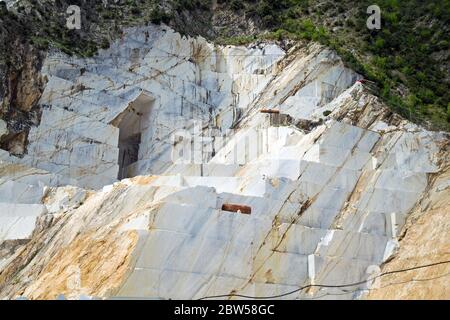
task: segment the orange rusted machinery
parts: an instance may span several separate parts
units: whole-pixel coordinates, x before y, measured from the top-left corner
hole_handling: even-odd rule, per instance
[[[261,113],[274,114],[279,114],[280,112],[279,110],[273,109],[261,109],[260,111]]]
[[[235,212],[239,212],[243,214],[251,214],[251,207],[245,205],[233,204],[223,204],[221,209],[224,211]]]

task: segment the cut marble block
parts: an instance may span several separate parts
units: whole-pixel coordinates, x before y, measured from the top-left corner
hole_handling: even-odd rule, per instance
[[[262,242],[272,226],[272,220],[261,217],[227,212],[225,211],[217,211],[210,221],[210,225],[205,225],[200,236],[219,239],[228,241],[232,243],[230,246],[235,246],[244,248],[251,245],[256,252],[257,248],[257,245]]]
[[[3,159],[7,161],[0,160],[0,184],[10,180],[28,185],[39,186],[55,186],[71,184],[76,184],[76,181],[66,177],[40,169],[31,166],[32,161],[29,157],[25,156],[22,158],[17,158],[9,155]],[[3,155],[0,151],[0,157]]]
[[[349,191],[353,189],[360,175],[359,171],[331,166],[320,163],[315,162],[301,161],[301,174],[298,180],[305,182],[311,182],[322,186],[326,186],[326,185],[347,190]]]
[[[66,149],[61,149],[50,144],[40,143],[33,144],[29,147],[35,154],[33,161],[36,167],[52,172],[69,175],[69,166],[80,167],[90,167],[106,165],[116,165],[119,151],[118,148],[103,144],[91,144],[87,142],[82,142],[74,141],[72,145]],[[66,172],[62,171],[66,168]],[[40,155],[40,159],[37,155]]]
[[[240,181],[240,177],[206,177],[184,176],[185,182],[188,186],[199,186],[203,185],[215,188],[218,192],[231,192],[236,189]]]
[[[397,168],[404,170],[409,170],[415,172],[422,172],[431,173],[438,172],[439,168],[435,161],[431,160],[429,152],[423,150],[417,150],[419,151],[405,153],[395,152],[395,157]]]
[[[86,190],[77,187],[71,186],[67,186],[54,189],[47,194],[45,203],[49,213],[56,213],[60,211],[67,211],[77,207],[83,203],[87,196]]]
[[[165,270],[204,274],[210,274],[219,272],[222,264],[226,257],[227,241],[215,238],[196,237],[171,231],[157,230],[153,230],[149,235],[137,261],[135,270],[144,269],[150,269],[157,270],[161,273]],[[156,248],[159,248],[160,254],[156,256],[152,254]],[[179,259],[180,255],[184,259]]]
[[[330,228],[334,220],[340,212],[340,208],[322,207],[318,205],[312,205],[298,217],[300,218],[295,218],[297,224],[307,226],[313,228],[327,229]],[[299,212],[294,214],[297,215],[301,213]],[[284,221],[289,221],[288,219]]]
[[[11,180],[9,180],[4,183],[0,183],[0,202],[4,202],[26,204],[36,204],[40,203],[45,194],[44,185],[32,185],[19,182]]]
[[[438,157],[439,143],[442,143],[446,140],[439,133],[433,134],[425,131],[421,131],[417,133],[405,132],[400,133],[396,132],[386,134],[386,137],[381,145],[382,151],[387,152],[386,158],[381,168],[384,169],[393,169],[409,171],[420,173],[430,173],[437,172],[439,166],[437,162]]]
[[[184,242],[178,247],[176,256],[170,256],[167,260],[165,269],[192,273],[207,274],[215,274],[220,272],[223,262],[231,257],[228,252],[229,248],[229,245],[227,241],[219,239],[196,237],[194,238],[186,238]]]
[[[312,147],[305,155],[303,158],[304,160],[316,162],[331,166],[347,168],[353,170],[361,170],[368,162],[372,160],[372,157],[370,153],[362,151],[357,148],[349,149],[345,149],[317,144]]]
[[[269,167],[265,168],[266,169],[260,172],[270,177],[283,177],[288,178],[292,180],[296,180],[300,176],[301,170],[301,160],[272,160]]]
[[[66,146],[73,141],[80,140],[92,141],[92,143],[102,143],[117,147],[119,133],[119,129],[103,123],[91,118],[79,115],[73,112],[67,111],[57,107],[43,109],[40,126],[31,130],[29,138],[31,143],[35,141],[37,142],[42,139],[45,142],[56,145],[60,142],[62,147]]]
[[[310,208],[324,208],[335,209],[339,212],[343,206],[350,193],[345,189],[333,187],[326,187],[322,189],[320,193],[311,199],[310,198],[311,204]]]
[[[50,109],[44,109],[40,126],[31,130],[29,137],[30,143],[28,148],[31,165],[76,181],[75,184],[93,188],[98,188],[116,180],[118,169],[118,129],[72,112],[55,107]]]
[[[397,237],[405,222],[406,218],[406,214],[393,212],[376,212],[357,210],[356,212],[347,216],[343,221],[342,226],[344,230],[358,230],[358,232],[370,233],[371,234],[386,236],[390,238],[393,238]]]
[[[92,72],[84,72],[82,76],[78,77],[76,80],[76,84],[80,86],[83,86],[87,88],[96,90],[100,91],[107,90],[116,89],[116,86],[114,82],[109,78],[103,75],[94,73]]]
[[[59,77],[55,75],[49,75],[48,78],[47,84],[40,98],[39,103],[44,105],[48,105],[52,103],[53,99],[57,98],[61,98],[69,95],[75,91],[75,85],[72,81]]]
[[[306,226],[295,224],[284,223],[279,227],[279,232],[282,236],[283,241],[276,241],[276,248],[274,244],[273,249],[279,252],[284,252],[302,255],[307,255],[314,254],[318,246],[321,241],[327,234],[328,230],[324,229],[306,227]]]
[[[141,297],[159,299],[181,299],[184,297],[193,297],[204,285],[211,277],[211,275],[167,270],[138,269],[132,273],[125,284],[120,290],[117,296],[120,297]]]
[[[288,195],[285,204],[290,203],[299,204],[303,204],[309,199],[317,196],[322,189],[324,188],[323,185],[312,182],[300,180],[289,182],[285,187],[286,190],[281,191],[279,199],[281,200],[285,199],[286,195]]]
[[[257,270],[254,280],[255,282],[264,283],[274,283],[286,285],[298,286],[305,282],[308,278],[308,257],[304,255],[289,253],[273,252],[265,262],[263,266]]]
[[[325,132],[319,141],[319,145],[327,146],[344,149],[352,149],[356,147],[362,151],[369,152],[380,137],[378,133],[370,131],[354,126],[349,125],[341,122],[333,122],[329,129]]]
[[[52,98],[51,103],[54,107],[64,105],[69,110],[78,114],[99,122],[108,123],[115,118],[116,115],[121,112],[127,107],[128,103],[126,100],[114,95],[105,93],[105,91],[91,89],[89,90],[84,90],[73,94],[69,96],[64,96]]]
[[[197,186],[195,187],[180,187],[180,190],[177,191],[173,190],[165,197],[164,196],[164,201],[169,203],[191,205],[198,205],[198,199],[202,198],[202,206],[206,208],[219,208],[218,201],[218,196],[215,189],[211,187],[201,186]],[[156,188],[159,190],[162,188]]]
[[[109,164],[113,165],[117,164],[118,159],[119,155],[119,148],[111,146],[107,144],[78,144],[76,143],[73,147],[72,151],[70,154],[70,165],[78,167],[87,166],[90,164],[101,166],[103,164]]]
[[[197,177],[193,176],[189,177],[175,176],[160,176],[154,183],[154,185],[165,185],[182,186],[189,187],[204,186],[211,187],[215,188],[217,192],[232,192],[237,189],[238,184],[240,179],[235,177]]]
[[[393,191],[388,189],[384,189],[374,188],[369,187],[363,194],[356,205],[356,208],[360,210],[366,210],[372,212],[385,212],[388,210],[394,212],[405,213],[409,211],[417,201],[419,196],[422,192],[420,190],[414,191],[403,191],[397,190]]]
[[[116,178],[119,167],[117,164],[112,164],[104,163],[97,166],[93,165],[89,167],[77,167],[75,166],[70,168],[69,173],[70,178],[77,181],[77,186],[83,186],[86,188],[97,189],[97,190],[104,186],[117,181],[117,178]]]
[[[338,215],[340,211],[340,208],[326,207],[326,204],[314,204],[307,206],[306,202],[301,203],[293,202],[288,202],[283,205],[279,212],[277,216],[280,221],[291,224],[293,223],[304,226],[312,228],[326,229],[330,227],[335,219]]]
[[[210,163],[204,164],[175,164],[168,168],[162,175],[172,175],[181,174],[189,176],[208,176],[227,177],[231,177],[235,175],[243,166],[230,164],[231,165]]]
[[[311,146],[307,145],[304,145],[300,142],[302,138],[293,136],[295,137],[288,137],[285,145],[284,145],[277,150],[268,154],[267,158],[272,160],[297,160],[304,156],[305,152],[308,151]],[[298,138],[299,140],[293,142],[289,142],[290,139],[295,140]]]
[[[180,234],[184,234],[194,236],[198,234],[203,227],[204,224],[208,222],[213,215],[214,208],[188,205],[183,205],[164,202],[158,210],[158,213],[153,216],[150,212],[150,221],[149,223],[152,230],[161,230],[168,231]]]
[[[363,260],[343,258],[341,257],[323,257],[315,256],[314,262],[315,266],[315,270],[314,283],[321,284],[330,284],[337,285],[350,284],[359,282],[363,279],[367,279],[370,275],[368,273],[369,267],[377,264]],[[345,289],[351,290],[362,289],[366,288],[366,283],[353,286]]]
[[[45,206],[40,204],[24,204],[4,203],[0,203],[0,242],[6,240],[29,239],[35,228],[37,219],[40,215],[45,214],[47,211]]]
[[[428,181],[427,174],[423,172],[418,172],[403,170],[381,170],[376,178],[375,188],[395,191],[414,192],[422,192],[426,188]]]
[[[383,260],[383,256],[388,239],[388,238],[384,236],[360,232],[350,232],[339,230],[328,230],[326,241],[320,242],[315,253],[322,257],[338,257],[368,261],[377,264],[381,263]]]

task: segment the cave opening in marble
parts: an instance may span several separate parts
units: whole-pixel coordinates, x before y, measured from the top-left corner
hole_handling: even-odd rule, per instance
[[[139,151],[142,141],[143,132],[149,129],[150,125],[150,113],[153,105],[154,99],[149,95],[142,93],[111,123],[119,128],[119,140],[118,144],[119,150],[119,155],[118,162],[119,166],[118,179],[122,179],[132,177],[134,172],[133,168],[136,164],[139,158]]]

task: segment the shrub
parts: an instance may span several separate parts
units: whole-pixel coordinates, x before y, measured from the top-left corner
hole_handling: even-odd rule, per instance
[[[447,121],[450,122],[450,101],[447,106]]]
[[[242,1],[238,0],[233,0],[231,3],[231,9],[237,11],[242,9],[245,8],[245,7]]]
[[[103,38],[101,43],[100,46],[103,49],[108,49],[110,46],[109,42],[107,38]]]
[[[158,8],[153,9],[150,14],[150,21],[155,24],[159,25],[162,22],[167,24],[170,21],[171,17],[172,16],[168,15],[165,11],[163,11],[157,7]]]

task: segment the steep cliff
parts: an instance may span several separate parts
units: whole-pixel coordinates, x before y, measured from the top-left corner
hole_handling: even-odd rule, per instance
[[[382,278],[378,288],[369,294],[368,298],[377,299],[449,299],[448,284],[448,277],[450,273],[450,268],[448,264],[433,265],[435,262],[448,261],[450,257],[448,234],[450,228],[448,218],[448,209],[450,205],[450,173],[448,167],[440,174],[433,177],[428,191],[412,212],[401,236],[400,247],[392,259],[383,266],[383,272],[388,272],[396,270],[401,270],[422,265],[431,265],[427,268],[388,275]]]
[[[128,28],[121,38],[92,58],[77,58],[55,51],[46,56],[41,72],[48,79],[38,104],[42,110],[39,124],[30,130],[27,152],[22,158],[0,152],[0,297],[54,298],[61,294],[74,299],[83,296],[107,298],[198,298],[217,295],[273,296],[288,293],[284,298],[300,299],[386,297],[382,290],[367,286],[371,268],[380,266],[387,270],[445,261],[448,241],[448,196],[448,134],[426,130],[392,113],[366,86],[359,75],[347,68],[335,52],[316,44],[296,46],[287,51],[267,41],[253,47],[215,46],[202,38],[183,37],[166,26]],[[432,294],[433,281],[409,295],[411,283],[397,284],[400,297],[449,298],[445,285]],[[344,288],[315,287],[297,291],[301,286],[319,284],[338,285],[358,283]],[[422,272],[441,277],[449,268],[448,264]],[[425,241],[434,241],[433,252],[427,249]],[[393,279],[382,277],[382,286]]]

